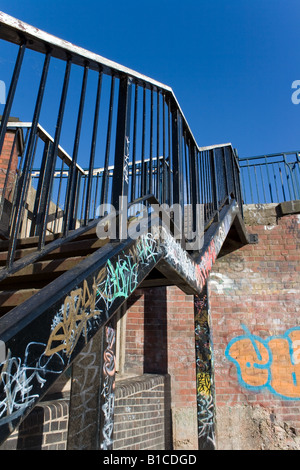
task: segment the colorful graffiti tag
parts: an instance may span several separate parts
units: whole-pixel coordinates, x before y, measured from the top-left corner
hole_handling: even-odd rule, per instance
[[[195,296],[194,307],[195,305],[195,328],[196,350],[197,391],[198,434],[199,444],[199,449],[206,450],[215,449],[214,422],[214,409],[213,388],[214,390],[212,371],[212,355],[210,331],[208,302],[207,293],[205,288],[201,297]]]
[[[101,445],[101,449],[105,450],[112,449],[113,439],[112,440],[114,423],[115,381],[116,360],[115,355],[115,349],[116,333],[115,329],[110,326],[105,326],[106,343],[107,345],[104,354],[103,376],[104,380],[102,392],[101,394],[104,402],[101,407],[104,420],[103,419],[102,435],[103,439]]]
[[[50,321],[50,336],[48,332],[47,342],[43,341],[39,342],[32,341],[27,344],[24,357],[15,355],[7,345],[7,354],[1,350],[4,361],[0,363],[0,432],[6,433],[8,428],[11,433],[19,420],[35,403],[50,383],[70,365],[77,344],[85,345],[110,316],[113,309],[118,307],[118,302],[127,298],[134,290],[140,281],[139,277],[154,265],[160,253],[158,241],[149,233],[144,233],[127,252],[123,251],[114,260],[109,259],[103,268],[93,276],[92,282],[83,281],[82,285],[70,292],[59,305]],[[42,333],[47,334],[46,323]]]
[[[226,348],[225,355],[227,359],[235,364],[239,381],[242,386],[254,391],[261,391],[265,389],[278,396],[284,399],[296,400],[300,400],[300,327],[292,328],[286,331],[283,335],[273,336],[263,339],[258,336],[252,334],[245,325],[241,325],[246,335],[239,336],[231,340]]]

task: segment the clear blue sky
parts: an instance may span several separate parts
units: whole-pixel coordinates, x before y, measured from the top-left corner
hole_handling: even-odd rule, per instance
[[[1,0],[0,10],[55,35],[147,75],[172,87],[199,145],[202,146],[230,142],[237,148],[241,157],[292,150],[300,150],[300,106],[292,103],[292,82],[300,79],[300,0],[141,0],[114,1],[92,0],[88,1],[70,0]]]

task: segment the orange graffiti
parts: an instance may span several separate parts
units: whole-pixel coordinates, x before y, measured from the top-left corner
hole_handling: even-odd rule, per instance
[[[247,388],[261,390],[265,388],[275,394],[288,399],[300,399],[300,328],[294,328],[287,331],[284,335],[271,337],[264,340],[251,334],[244,325],[243,327],[247,334],[236,338],[229,343],[225,352],[226,357],[236,365],[239,380],[242,385]]]

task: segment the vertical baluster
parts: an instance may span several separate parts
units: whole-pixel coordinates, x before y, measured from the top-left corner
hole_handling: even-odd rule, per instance
[[[100,203],[102,205],[107,203],[108,186],[109,172],[109,158],[110,154],[111,136],[112,123],[114,103],[115,85],[115,77],[112,75],[111,82],[110,98],[109,111],[106,144],[104,168],[102,181],[101,194]]]
[[[165,94],[163,94],[163,154],[162,167],[163,171],[162,176],[162,201],[159,202],[166,203],[167,203],[167,184],[166,163],[166,128],[165,130],[166,124],[165,109],[166,105],[165,100]]]
[[[45,88],[49,67],[51,55],[51,51],[48,51],[45,57],[43,69],[42,73],[36,102],[34,112],[32,124],[26,154],[24,161],[24,165],[19,187],[17,190],[17,206],[15,210],[14,218],[11,232],[12,236],[10,241],[7,260],[7,265],[11,266],[14,258],[14,254],[16,247],[17,239],[22,219],[22,215],[27,195],[30,173],[33,163],[34,155],[36,147],[37,129]]]
[[[151,86],[151,95],[150,114],[150,156],[149,175],[149,194],[151,194],[154,192],[153,189],[153,106],[154,108],[153,101],[153,89]]]
[[[112,204],[116,211],[120,211],[119,226],[117,230],[120,239],[127,238],[127,205],[129,174],[129,150],[130,128],[131,98],[131,89],[132,87],[130,78],[126,76],[120,79],[119,94],[116,136],[115,155],[112,195]]]
[[[184,236],[183,238],[184,230],[184,203],[182,195],[183,195],[183,170],[182,165],[183,161],[182,152],[182,127],[181,116],[179,111],[176,106],[172,111],[172,159],[173,181],[173,204],[180,206],[181,210],[181,227],[178,227],[181,231],[180,235],[182,244],[184,241]]]
[[[140,196],[143,197],[146,193],[146,181],[147,177],[145,169],[145,151],[146,131],[146,89],[144,85],[143,92],[143,114],[142,135],[142,145],[141,166],[141,192]]]
[[[88,74],[88,64],[85,64],[81,92],[80,100],[75,136],[72,158],[72,163],[70,167],[70,181],[69,190],[66,196],[66,210],[64,224],[64,237],[68,234],[69,230],[74,229],[75,219],[75,200],[77,177],[77,173],[76,169],[78,153],[80,137],[81,133],[82,122],[85,100],[86,91]]]
[[[156,196],[159,202],[161,201],[161,196],[160,192],[161,192],[160,171],[160,93],[158,89],[157,91],[157,147],[156,151],[157,155],[157,183]]]
[[[131,195],[131,201],[134,201],[136,198],[136,150],[137,128],[137,118],[138,96],[138,86],[136,83],[135,87],[135,91],[134,112],[134,116],[133,137],[133,144],[132,165],[132,176]]]
[[[85,209],[84,221],[84,225],[88,224],[90,210],[91,196],[93,176],[93,172],[94,166],[97,137],[99,117],[100,103],[101,98],[102,82],[103,71],[100,69],[98,73],[98,81],[96,98],[94,118],[92,139],[91,146],[88,178]],[[96,207],[96,199],[94,204]]]
[[[1,121],[0,132],[0,154],[1,154],[5,137],[7,124],[9,119],[12,106],[19,77],[26,48],[26,42],[24,42],[20,45],[19,49],[14,69],[7,97],[6,102]]]
[[[41,231],[39,239],[38,248],[39,250],[44,246],[45,242],[46,228],[51,195],[52,189],[53,177],[55,169],[56,160],[58,148],[61,132],[68,89],[71,69],[71,58],[69,58],[66,64],[63,87],[62,90],[60,103],[55,132],[54,142],[52,146],[48,161],[49,165],[48,180],[47,188],[46,199],[43,203],[43,208],[41,224]],[[66,204],[65,209],[66,211]]]

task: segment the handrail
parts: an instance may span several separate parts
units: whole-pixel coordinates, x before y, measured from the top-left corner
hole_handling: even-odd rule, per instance
[[[38,236],[38,250],[43,251],[49,229],[49,220],[55,220],[50,229],[65,239],[69,232],[86,225],[96,217],[97,207],[104,204],[112,204],[117,212],[122,210],[121,205],[127,197],[128,203],[153,193],[160,204],[179,205],[182,209],[183,219],[189,217],[185,206],[192,205],[194,230],[197,204],[204,208],[204,227],[216,219],[221,208],[232,199],[236,199],[242,213],[242,203],[240,187],[239,164],[235,151],[230,144],[201,147],[197,144],[185,117],[171,88],[159,82],[33,27],[0,11],[0,38],[12,44],[18,51],[0,127],[0,156],[8,129],[25,129],[24,144],[19,152],[15,191],[10,200],[11,212],[5,213],[9,240],[6,272],[13,268],[18,239],[24,237],[24,211],[30,197],[34,201],[30,209],[31,226],[29,236]],[[9,122],[10,114],[15,104],[19,82],[26,79],[27,56],[32,50],[38,52],[43,61],[40,66],[40,81],[38,85],[26,81],[24,86],[31,87],[34,112],[22,108],[22,116],[25,123]],[[70,124],[66,132],[64,122],[70,91],[72,91],[72,114],[76,118],[75,129]],[[50,102],[47,94],[52,88],[59,91],[52,111],[52,92]],[[54,136],[50,135],[50,117],[56,121]],[[16,158],[16,143],[10,157],[10,162]],[[34,167],[36,171],[37,185],[32,187]],[[2,206],[7,208],[5,190],[2,195]],[[55,81],[50,82],[54,65],[55,69]],[[62,169],[57,169],[57,158]],[[46,106],[45,118],[41,119]]]
[[[300,199],[300,151],[287,151],[289,152],[276,153],[257,156],[239,158],[241,174],[241,178],[243,186],[243,195],[245,204],[279,203],[291,200],[296,200]]]
[[[55,143],[53,138],[38,122],[37,129],[37,134],[41,139],[44,143],[50,143],[48,142]],[[32,127],[32,123],[27,122],[14,122],[12,121],[7,124],[7,129],[29,129]],[[72,165],[72,158],[59,144],[58,149],[58,155],[63,162],[69,167]],[[77,162],[76,167],[81,174],[85,174],[85,172]]]
[[[104,73],[109,75],[118,74],[124,74],[136,79],[138,84],[149,88],[154,87],[170,94],[175,104],[179,110],[185,125],[193,139],[194,143],[199,150],[196,140],[192,133],[189,125],[174,93],[171,87],[135,71],[71,43],[41,30],[9,15],[0,10],[0,37],[19,45],[22,43],[22,38],[26,37],[30,40],[27,47],[38,52],[46,53],[50,47],[52,56],[66,61],[71,54],[73,63],[84,67],[87,61],[91,69],[98,71],[100,67]]]

